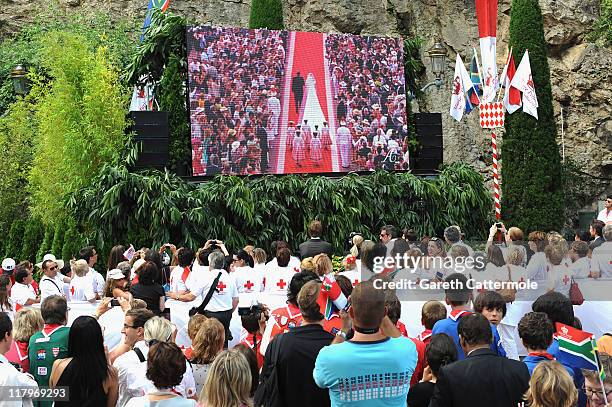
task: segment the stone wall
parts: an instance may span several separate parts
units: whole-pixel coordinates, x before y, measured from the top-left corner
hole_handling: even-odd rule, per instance
[[[489,134],[479,128],[476,111],[457,124],[447,113],[449,104],[449,84],[457,51],[467,61],[471,56],[471,46],[478,43],[478,37],[474,0],[284,0],[285,25],[288,29],[295,30],[387,35],[420,36],[424,41],[423,58],[429,68],[425,52],[434,42],[435,37],[441,37],[449,49],[448,67],[445,86],[440,89],[430,88],[422,99],[415,103],[414,110],[443,112],[445,161],[461,161],[470,163],[490,178],[490,161]],[[549,58],[555,113],[559,130],[558,141],[561,146],[561,111],[563,111],[565,154],[575,160],[584,171],[596,177],[591,192],[594,201],[611,188],[612,164],[612,50],[586,42],[585,37],[594,20],[598,17],[600,0],[539,0],[544,17],[545,35],[549,45]],[[233,26],[248,26],[250,0],[172,0],[171,10],[189,17],[200,23]],[[38,2],[30,0],[8,0],[0,12],[0,38],[32,18]],[[498,27],[498,66],[502,67],[506,58],[511,0],[500,0]],[[146,0],[110,0],[103,3],[115,15],[127,15],[141,19],[146,9]],[[100,7],[101,2],[92,0],[60,0],[65,8],[74,9]],[[434,78],[428,71],[422,83],[430,82]]]

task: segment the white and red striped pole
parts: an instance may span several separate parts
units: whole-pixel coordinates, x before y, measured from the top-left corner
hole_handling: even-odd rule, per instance
[[[501,220],[501,213],[500,194],[499,173],[498,158],[497,147],[496,134],[493,132],[491,132],[492,145],[493,167],[493,186],[494,190],[495,212],[495,216],[497,221]]]

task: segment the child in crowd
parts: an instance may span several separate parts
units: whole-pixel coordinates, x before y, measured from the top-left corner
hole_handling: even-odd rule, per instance
[[[441,302],[432,300],[433,301],[428,301],[423,305],[421,315],[422,313],[421,322],[425,329],[417,338],[423,342],[427,345],[430,342],[432,334],[432,330],[436,322],[447,318],[447,309]]]
[[[554,331],[553,325],[546,314],[541,312],[529,312],[522,317],[518,326],[518,332],[524,346],[527,350],[528,354],[523,360],[532,376],[536,366],[541,362],[555,359],[551,354],[547,352],[547,348],[552,344]],[[574,371],[571,366],[563,365],[573,379],[574,377]]]

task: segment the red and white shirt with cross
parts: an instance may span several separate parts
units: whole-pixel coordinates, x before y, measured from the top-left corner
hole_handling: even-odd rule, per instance
[[[563,263],[559,265],[549,265],[548,274],[547,284],[547,288],[549,291],[552,290],[559,292],[569,297],[570,286],[572,277],[572,269]]]
[[[293,276],[297,272],[291,267],[282,267],[277,266],[268,268],[266,275],[265,292],[271,294],[287,296],[287,290]]]
[[[209,270],[206,274],[202,281],[201,290],[195,295],[205,296],[218,273],[221,272],[221,276],[217,284],[209,303],[205,308],[207,311],[214,312],[226,311],[232,308],[232,301],[234,298],[238,298],[238,291],[233,277],[228,274],[225,270]]]
[[[246,266],[247,267],[236,267],[234,271],[231,274],[234,278],[237,289],[239,294],[249,294],[258,293],[262,291],[263,287],[263,275],[250,267]]]

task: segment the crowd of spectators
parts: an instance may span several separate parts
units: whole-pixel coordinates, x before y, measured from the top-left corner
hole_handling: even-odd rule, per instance
[[[269,164],[269,149],[278,133],[282,79],[284,75],[287,38],[287,31],[250,30],[242,28],[194,27],[189,29],[188,36],[191,47],[188,56],[190,112],[194,175],[235,174],[248,174],[265,173]]]
[[[361,170],[372,170],[378,168],[402,170],[409,168],[409,145],[407,125],[405,83],[402,53],[404,49],[400,38],[358,36],[347,34],[330,34],[326,36],[325,46],[336,109],[336,123],[350,131],[350,162]]]
[[[310,239],[300,245],[300,259],[293,255],[287,242],[275,241],[269,260],[265,249],[249,246],[230,252],[220,240],[210,240],[198,250],[166,244],[157,250],[114,247],[111,251],[103,287],[99,286],[96,248],[85,247],[77,258],[65,263],[48,254],[39,265],[43,278],[35,289],[27,265],[17,267],[12,259],[4,259],[0,288],[0,390],[5,386],[69,388],[69,400],[56,400],[54,405],[139,406],[259,406],[274,400],[280,405],[301,406],[387,405],[392,406],[514,406],[524,402],[537,406],[601,406],[612,400],[611,335],[596,338],[600,362],[606,375],[602,382],[598,372],[580,368],[560,350],[555,323],[582,330],[569,296],[559,284],[560,276],[568,273],[578,280],[585,267],[574,270],[577,262],[589,262],[588,273],[581,278],[612,279],[612,224],[591,223],[589,243],[580,232],[570,244],[557,232],[531,232],[524,243],[522,230],[494,224],[484,253],[469,247],[458,226],[448,226],[442,240],[432,236],[418,239],[414,230],[385,225],[376,243],[353,233],[343,261],[344,271],[335,274],[330,257],[334,248],[323,240],[322,223],[314,220],[309,226]],[[525,270],[519,276],[537,280],[542,273],[545,289],[523,314],[512,315],[518,292],[509,300],[507,291],[467,290],[467,274],[451,267],[440,274],[417,273],[417,278],[444,281],[444,303],[433,299],[422,306],[422,332],[408,332],[401,320],[400,291],[379,284],[399,279],[410,264],[393,264],[398,253],[423,259],[416,268],[429,269],[437,258],[483,257],[483,267],[470,273],[485,273],[492,279],[506,281],[509,265]],[[183,303],[193,304],[187,329],[191,347],[177,346],[178,327],[168,319],[166,305]],[[122,327],[118,341],[102,328],[105,314],[121,315]],[[70,318],[70,304],[96,302],[96,313]],[[259,301],[261,294],[286,297],[286,306],[274,309]],[[243,328],[240,337],[233,341],[230,323],[235,310]],[[516,331],[528,354],[520,356],[511,334]],[[12,279],[27,288],[13,291]],[[41,286],[56,283],[55,292]],[[379,267],[388,258],[392,264]]]

